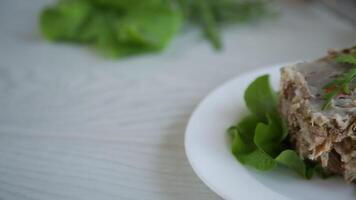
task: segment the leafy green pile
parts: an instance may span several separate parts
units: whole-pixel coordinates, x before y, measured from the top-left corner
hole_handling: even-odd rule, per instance
[[[45,9],[42,13],[40,19],[41,29],[44,37],[50,40],[57,41],[66,41],[91,44],[102,51],[104,54],[115,57],[125,56],[150,51],[155,51],[163,49],[180,28],[182,20],[181,13],[171,7],[170,3],[163,3],[158,0],[122,0],[118,1],[114,0],[60,0],[56,6]]]
[[[269,83],[269,75],[264,75],[259,77],[249,85],[245,92],[244,98],[247,106],[251,113],[246,117],[241,120],[238,124],[229,128],[228,132],[231,136],[233,140],[232,145],[232,152],[237,159],[242,163],[262,171],[272,170],[277,165],[283,165],[293,170],[303,177],[309,179],[311,178],[314,172],[318,172],[323,177],[330,175],[319,166],[301,159],[294,150],[290,149],[289,146],[288,140],[286,140],[288,132],[284,122],[277,111],[277,95],[272,89]]]
[[[217,49],[221,48],[221,41],[218,30],[220,25],[235,22],[244,22],[258,18],[267,14],[266,4],[265,0],[152,0],[59,0],[56,5],[46,8],[42,12],[40,16],[40,24],[42,35],[47,39],[53,41],[65,41],[91,45],[106,55],[113,57],[119,57],[163,50],[181,29],[183,23],[189,23],[199,26],[203,30],[205,35]]]
[[[350,49],[354,52],[349,53],[351,54],[346,54],[340,55],[335,58],[335,61],[339,63],[348,64],[352,65],[353,68],[352,68],[343,74],[337,77],[325,85],[323,88],[326,92],[325,91],[324,97],[325,101],[322,108],[323,110],[329,108],[331,105],[332,99],[333,99],[338,95],[342,93],[345,94],[351,94],[350,85],[356,78],[356,47],[354,47]]]

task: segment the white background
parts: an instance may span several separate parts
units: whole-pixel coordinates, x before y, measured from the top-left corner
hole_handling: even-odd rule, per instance
[[[1,0],[0,5],[0,200],[53,199],[101,199],[199,199],[206,200],[219,198],[198,179],[190,167],[185,156],[183,143],[185,126],[192,111],[199,101],[211,90],[220,84],[242,72],[272,64],[313,58],[323,55],[326,49],[348,46],[356,44],[356,32],[353,26],[318,4],[310,4],[299,1],[285,0],[277,3],[281,13],[280,18],[253,25],[245,25],[227,29],[223,32],[225,45],[225,50],[216,54],[202,38],[197,30],[186,31],[177,38],[164,54],[150,55],[122,60],[108,60],[99,57],[86,48],[65,44],[52,44],[42,40],[38,31],[37,20],[41,8],[52,1]]]

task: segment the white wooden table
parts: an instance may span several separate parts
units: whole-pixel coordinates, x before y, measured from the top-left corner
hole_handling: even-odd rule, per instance
[[[51,44],[41,40],[37,26],[37,16],[42,7],[52,1],[1,0],[0,5],[0,200],[32,200],[73,199],[77,200],[148,199],[196,199],[206,200],[219,198],[200,181],[190,167],[185,155],[183,142],[185,126],[192,111],[199,101],[211,90],[228,79],[248,70],[272,64],[311,58],[322,55],[327,48],[348,46],[356,42],[356,30],[349,24],[318,5],[289,0],[277,4],[282,12],[280,18],[253,25],[245,25],[224,31],[225,49],[222,53],[215,53],[206,42],[199,37],[199,32],[195,30],[182,34],[165,53],[158,55],[150,55],[118,61],[102,59],[84,48],[65,44]]]

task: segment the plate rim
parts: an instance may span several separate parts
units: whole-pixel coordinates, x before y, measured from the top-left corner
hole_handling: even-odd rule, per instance
[[[206,186],[219,196],[224,199],[233,199],[233,198],[225,194],[221,191],[216,188],[210,181],[208,181],[206,177],[200,173],[197,167],[192,158],[192,154],[190,152],[189,154],[189,149],[188,145],[189,141],[188,133],[192,126],[192,122],[195,117],[207,100],[215,94],[215,93],[231,84],[241,77],[250,75],[267,74],[271,75],[270,71],[272,70],[276,70],[283,67],[298,62],[289,62],[285,63],[280,63],[269,65],[252,70],[248,70],[237,75],[231,78],[214,88],[204,96],[201,100],[197,105],[189,118],[185,131],[184,140],[185,153],[187,157],[189,163],[195,173],[202,181]]]

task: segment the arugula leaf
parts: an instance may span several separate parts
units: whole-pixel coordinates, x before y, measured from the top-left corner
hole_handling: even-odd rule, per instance
[[[256,146],[253,142],[242,139],[241,134],[236,130],[238,129],[232,129],[235,131],[234,136],[234,138],[232,146],[232,152],[239,161],[244,164],[254,168],[258,170],[260,170],[264,171],[272,169],[276,164],[272,157],[256,147]]]
[[[241,120],[236,127],[241,136],[246,142],[253,143],[255,133],[254,132],[254,131],[256,127],[259,122],[258,118],[254,115],[249,115]]]
[[[245,165],[250,166],[258,170],[265,171],[270,170],[276,166],[277,164],[285,166],[295,171],[303,177],[308,179],[311,178],[315,169],[306,165],[303,160],[299,157],[295,151],[288,149],[286,145],[285,145],[288,132],[285,123],[280,116],[277,111],[276,93],[274,92],[269,84],[269,75],[264,75],[259,77],[249,85],[245,92],[245,101],[252,114],[242,119],[237,125],[230,128],[227,130],[233,139],[232,146],[232,152],[239,161]]]
[[[250,115],[241,120],[236,126],[229,128],[228,133],[234,138],[232,151],[237,157],[242,154],[250,153],[256,149],[256,145],[254,143],[253,139],[255,134],[254,131],[259,121],[258,120],[256,116],[252,115]]]
[[[90,14],[91,12],[91,7],[87,2],[83,1],[60,1],[56,7],[51,7],[46,9],[41,13],[40,20],[41,30],[44,37],[49,40],[73,40],[80,31],[82,25]]]
[[[273,157],[276,157],[281,151],[283,147],[281,143],[285,137],[285,133],[284,133],[280,123],[280,119],[278,115],[267,114],[268,122],[268,124],[260,123],[257,126],[255,130],[254,143],[261,149],[265,152]]]
[[[310,173],[307,173],[307,169],[305,164],[301,158],[299,157],[295,151],[287,149],[280,153],[281,154],[277,156],[275,160],[279,163],[295,171],[300,175],[308,179],[312,178]]]
[[[232,152],[236,157],[239,160],[241,160],[242,156],[249,155],[247,154],[251,153],[256,150],[256,148],[255,144],[249,142],[244,140],[241,136],[237,129],[235,129],[233,130],[237,132],[234,133],[234,138],[232,144]]]
[[[249,85],[245,92],[244,96],[245,102],[250,111],[258,117],[261,121],[266,123],[268,121],[266,115],[266,113],[277,113],[276,109],[277,101],[275,93],[272,89],[269,82],[269,77],[268,75],[264,75],[259,77]]]
[[[259,149],[256,149],[256,150],[246,155],[242,155],[240,159],[242,163],[243,163],[249,166],[253,167],[258,170],[263,171],[267,171],[273,169],[276,165],[277,164],[273,158],[264,152]]]
[[[137,7],[136,9],[132,9],[123,17],[120,20],[114,27],[116,39],[118,42],[118,50],[120,50],[122,55],[129,55],[134,54],[141,51],[159,51],[163,49],[167,46],[170,41],[178,31],[181,25],[181,15],[177,12],[172,11],[168,9],[163,9],[159,8],[151,9],[147,10],[146,7]]]
[[[257,117],[252,115],[246,117],[239,122],[237,126],[232,126],[234,127],[229,128],[228,132],[233,138],[232,148],[232,152],[239,161],[244,164],[259,170],[263,170],[263,171],[272,169],[276,164],[272,157],[267,154],[263,151],[257,148],[257,147],[254,143],[253,139],[255,134],[254,130],[259,121]]]

